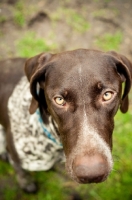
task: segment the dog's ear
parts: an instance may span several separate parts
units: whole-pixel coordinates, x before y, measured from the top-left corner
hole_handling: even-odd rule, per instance
[[[42,87],[41,89],[41,83],[44,82],[44,76],[47,64],[49,61],[51,57],[51,54],[45,53],[43,53],[36,56],[32,57],[26,61],[25,66],[25,73],[30,83],[30,89],[32,96],[31,104],[29,110],[30,114],[33,114],[39,106],[42,115],[44,115],[43,118],[45,117],[44,113],[46,109],[46,103],[44,95],[44,91]],[[42,78],[43,76],[43,80]]]
[[[128,95],[131,88],[132,70],[132,63],[124,56],[113,51],[109,51],[108,53],[113,56],[116,60],[115,59],[116,64],[116,68],[119,75],[120,75],[122,83],[123,82],[125,82],[124,91],[122,97],[121,105],[120,106],[120,111],[121,109],[122,113],[126,113],[128,111],[129,103]]]

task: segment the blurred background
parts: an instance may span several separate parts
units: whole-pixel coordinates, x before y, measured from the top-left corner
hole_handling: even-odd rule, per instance
[[[0,59],[5,59],[11,57],[30,57],[43,51],[46,52],[57,52],[79,48],[91,48],[98,49],[103,51],[114,50],[126,56],[132,61],[132,0],[126,0],[58,0],[0,0]],[[39,185],[39,192],[33,195],[29,195],[22,192],[18,187],[13,169],[6,163],[0,162],[0,200],[70,200],[69,194],[74,193],[75,191],[79,193],[83,200],[132,200],[132,133],[131,129],[132,123],[132,93],[130,93],[130,108],[127,114],[118,113],[115,118],[115,129],[113,135],[113,146],[114,168],[107,181],[101,184],[81,185],[73,182],[67,178],[62,168],[60,173],[58,167],[47,172],[33,172],[32,175],[37,181]]]

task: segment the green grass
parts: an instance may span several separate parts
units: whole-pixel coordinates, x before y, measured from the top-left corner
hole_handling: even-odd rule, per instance
[[[115,50],[119,50],[121,43],[123,39],[123,35],[122,33],[118,31],[119,32],[113,33],[115,34],[107,33],[103,34],[101,37],[97,38],[95,42],[96,46],[105,51],[112,50],[112,49]]]
[[[109,16],[108,14],[108,10],[105,8],[101,8],[103,9],[100,9],[93,11],[92,15],[94,15],[92,16],[98,18],[99,16],[99,18],[101,17],[108,18],[106,17],[111,18],[111,16],[116,17],[119,15],[119,10],[116,8],[112,8],[109,12]]]
[[[26,13],[26,8],[25,10],[24,3],[22,1],[18,1],[15,6],[14,17],[14,21],[18,26],[23,27],[25,25],[26,21],[25,17]]]
[[[35,55],[40,53],[43,52],[47,52],[52,51],[57,48],[57,46],[54,42],[54,44],[50,43],[48,43],[46,39],[40,38],[37,37],[34,32],[27,32],[20,40],[16,42],[16,44],[18,52],[18,56],[27,57],[35,56]]]
[[[0,199],[3,200],[17,200],[19,195],[19,200],[59,200],[57,199],[68,200],[67,195],[64,191],[63,187],[64,183],[63,177],[59,176],[61,175],[55,172],[56,171],[41,172],[31,173],[31,174],[39,184],[39,191],[36,195],[32,194],[30,195],[23,192],[18,186],[16,182],[15,175],[15,174],[12,168],[9,164],[5,163],[4,163],[0,161],[0,176],[1,184],[0,182],[1,187],[0,189],[0,193],[2,197]],[[2,192],[1,190],[2,187]]]
[[[0,23],[3,23],[7,21],[7,18],[4,16],[0,16]]]
[[[71,29],[80,33],[83,33],[90,29],[90,25],[89,23],[83,16],[73,9],[63,8],[58,9],[55,13],[51,14],[52,23],[53,22],[57,22],[62,20],[62,18],[64,22],[65,20],[65,22]]]
[[[33,6],[32,3],[27,6],[23,0],[17,0],[17,1],[14,5],[14,11],[13,13],[14,15],[13,19],[15,24],[18,26],[22,28],[25,27],[27,23],[31,17],[36,11],[35,9],[37,8]]]

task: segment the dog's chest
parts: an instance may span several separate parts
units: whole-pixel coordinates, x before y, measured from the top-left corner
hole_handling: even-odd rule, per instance
[[[24,76],[14,90],[10,98],[9,97],[8,107],[11,125],[11,130],[13,135],[13,139],[15,146],[17,152],[21,161],[23,169],[34,171],[43,170],[47,170],[51,168],[55,163],[61,160],[64,158],[62,145],[61,147],[60,142],[53,125],[51,121],[46,127],[41,121],[40,123],[40,116],[36,113],[32,115],[29,114],[29,108],[31,100],[31,96],[29,88],[29,84],[26,78]],[[53,137],[55,141],[54,141],[48,137],[47,136],[45,132],[48,132]]]

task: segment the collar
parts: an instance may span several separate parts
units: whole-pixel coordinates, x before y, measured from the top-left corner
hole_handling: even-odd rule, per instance
[[[36,113],[38,117],[38,121],[39,121],[44,132],[44,133],[47,137],[48,138],[58,145],[61,146],[62,146],[62,144],[58,142],[49,130],[45,127],[40,113],[39,109],[37,109]]]

